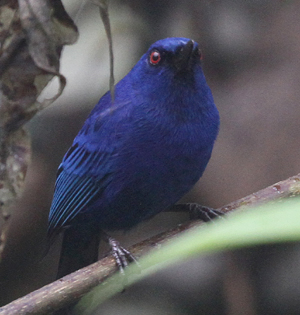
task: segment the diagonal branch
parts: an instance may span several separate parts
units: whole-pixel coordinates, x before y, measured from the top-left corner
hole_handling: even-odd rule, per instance
[[[8,314],[12,315],[33,314],[47,314],[76,302],[81,297],[93,288],[104,281],[115,272],[117,271],[117,267],[112,256],[108,256],[93,264],[77,271],[39,289],[0,308],[0,315]],[[300,174],[289,178],[236,201],[218,209],[226,213],[241,210],[247,206],[254,206],[284,198],[296,196],[300,194]],[[199,221],[194,221],[180,225],[173,229],[155,236],[137,244],[128,249],[138,258],[183,232],[201,225],[203,223]]]

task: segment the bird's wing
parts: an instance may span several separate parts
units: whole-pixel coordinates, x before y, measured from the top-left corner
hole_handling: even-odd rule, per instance
[[[102,192],[109,181],[109,176],[111,172],[110,152],[93,151],[93,152],[88,151],[85,147],[75,144],[70,148],[58,170],[58,173],[55,187],[55,191],[49,215],[48,234],[50,238],[54,231],[58,230],[69,222],[82,210],[87,208],[95,198],[100,198]]]

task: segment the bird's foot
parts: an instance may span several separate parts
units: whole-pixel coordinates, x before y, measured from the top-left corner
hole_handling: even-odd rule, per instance
[[[111,237],[108,237],[108,242],[111,248],[112,254],[115,259],[117,265],[119,269],[122,274],[125,274],[124,270],[128,265],[129,263],[134,262],[138,264],[136,258],[132,255],[130,251],[120,245],[118,241]]]
[[[194,220],[195,219],[200,219],[205,222],[208,222],[216,218],[224,217],[225,213],[215,209],[197,204],[198,203],[188,203],[186,204],[177,204],[168,209],[168,211],[177,212],[188,212],[190,216],[190,219]]]
[[[119,242],[115,239],[103,232],[104,238],[105,240],[109,245],[111,249],[112,254],[115,260],[117,266],[120,272],[125,275],[125,269],[128,265],[129,263],[133,262],[139,265],[137,260],[132,253],[125,248],[121,246]]]

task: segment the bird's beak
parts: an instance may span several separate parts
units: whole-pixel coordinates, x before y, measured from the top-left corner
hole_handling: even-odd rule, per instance
[[[191,58],[194,52],[194,47],[195,45],[193,40],[189,40],[188,42],[177,51],[174,57],[174,63],[176,68],[179,72],[189,70],[191,65]]]

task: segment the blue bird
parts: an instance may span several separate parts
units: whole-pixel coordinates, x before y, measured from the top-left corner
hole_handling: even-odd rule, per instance
[[[210,158],[219,128],[219,114],[201,68],[201,54],[197,43],[187,38],[166,38],[153,44],[132,69],[115,87],[115,97],[113,101],[109,92],[104,95],[92,111],[59,166],[53,200],[49,216],[48,237],[52,238],[63,230],[64,236],[58,278],[96,260],[100,231],[121,230],[128,230],[142,221],[150,218],[162,211],[167,210],[192,188],[202,175]],[[90,254],[83,254],[88,247],[92,248]]]

